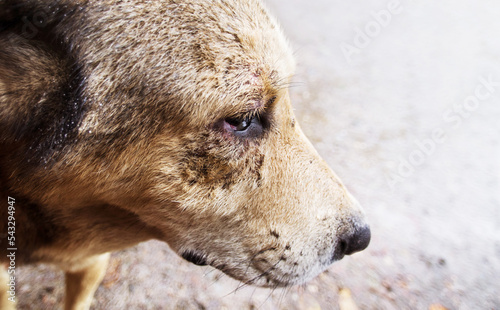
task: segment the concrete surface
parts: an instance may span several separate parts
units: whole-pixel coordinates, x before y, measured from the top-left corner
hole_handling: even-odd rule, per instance
[[[377,0],[353,1],[325,0],[310,1],[288,0],[271,0],[267,3],[280,21],[296,52],[298,70],[292,90],[292,100],[303,129],[321,154],[364,206],[372,227],[372,242],[368,250],[344,259],[307,285],[276,291],[247,287],[238,289],[239,283],[210,268],[197,267],[178,258],[161,242],[148,242],[114,255],[106,277],[96,296],[93,309],[340,309],[483,309],[500,309],[500,63],[500,3],[496,1],[450,0],[393,1]],[[63,297],[62,274],[48,266],[22,267],[19,285],[20,309],[57,309]]]

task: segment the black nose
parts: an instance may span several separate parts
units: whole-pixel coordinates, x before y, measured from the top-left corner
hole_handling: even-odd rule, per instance
[[[350,255],[357,252],[361,251],[367,248],[370,242],[371,236],[371,232],[369,226],[364,226],[366,227],[358,228],[352,233],[341,237],[335,249],[334,256],[333,255],[334,260],[339,260],[345,255]]]

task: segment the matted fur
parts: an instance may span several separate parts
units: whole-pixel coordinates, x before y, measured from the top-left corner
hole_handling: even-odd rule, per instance
[[[25,1],[0,2],[0,229],[6,233],[7,196],[16,198],[17,263],[46,262],[56,264],[67,272],[67,308],[87,308],[104,272],[108,253],[154,238],[167,242],[173,250],[195,263],[209,264],[246,283],[267,286],[281,286],[301,283],[315,276],[344,254],[338,251],[343,240],[366,227],[362,210],[306,139],[294,118],[286,87],[295,69],[289,47],[276,22],[258,0],[230,1]],[[258,115],[259,122],[252,132],[241,134],[228,125],[228,120]],[[7,258],[2,247],[2,261]]]

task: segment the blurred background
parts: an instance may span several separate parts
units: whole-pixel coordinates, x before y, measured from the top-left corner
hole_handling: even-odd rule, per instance
[[[500,2],[491,0],[394,1],[380,0],[350,1],[328,0],[305,1],[293,0],[268,0],[267,4],[282,25],[292,45],[298,64],[291,95],[297,117],[304,131],[320,153],[364,207],[372,229],[372,242],[367,250],[343,259],[307,285],[274,291],[249,287],[238,289],[240,283],[208,267],[197,267],[180,259],[161,242],[147,242],[113,255],[106,278],[96,294],[94,309],[430,309],[500,309]],[[18,291],[21,309],[58,309],[63,297],[63,274],[49,266],[21,267]]]

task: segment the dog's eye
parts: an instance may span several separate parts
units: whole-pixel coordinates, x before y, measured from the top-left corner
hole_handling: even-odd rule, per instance
[[[224,121],[225,125],[224,126],[225,130],[230,132],[235,135],[240,137],[245,138],[257,137],[261,135],[263,131],[263,126],[261,118],[258,116],[245,116],[247,117],[233,118],[226,118]]]
[[[232,118],[230,119],[226,119],[226,121],[230,126],[232,130],[240,132],[243,131],[247,130],[250,125],[255,117],[251,117],[253,118],[248,118],[236,119]]]

